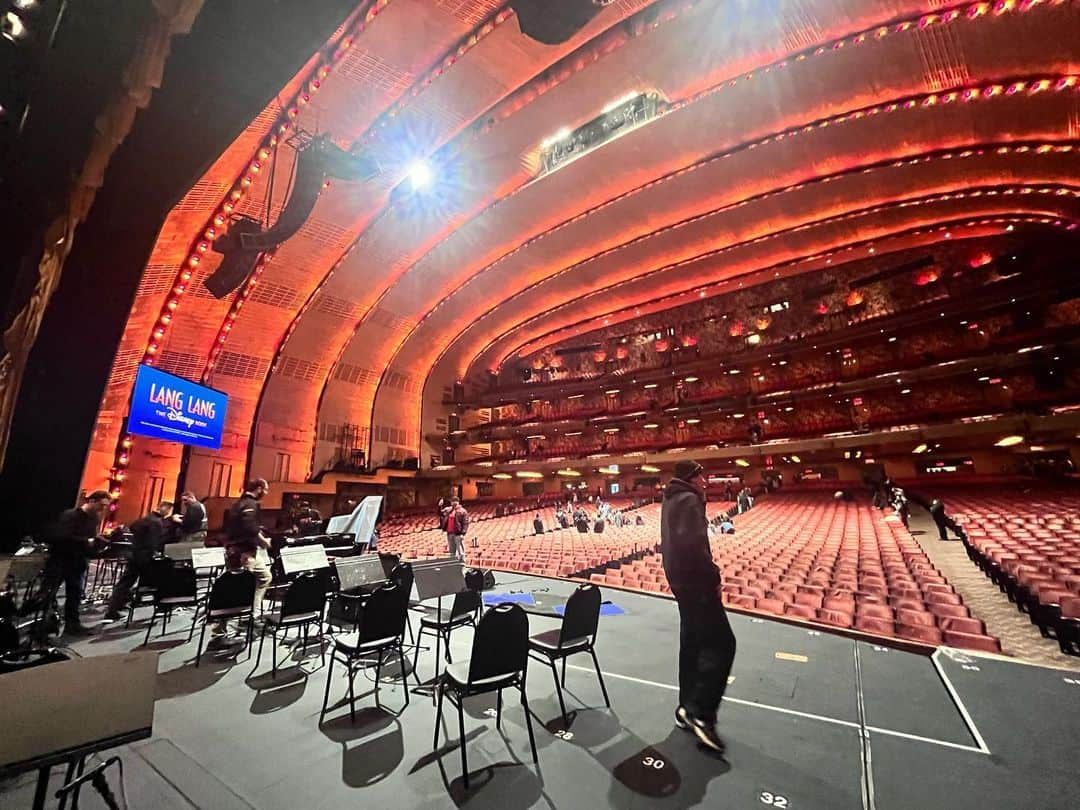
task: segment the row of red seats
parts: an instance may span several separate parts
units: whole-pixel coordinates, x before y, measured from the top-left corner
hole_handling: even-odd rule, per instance
[[[1044,489],[1032,495],[1014,486],[1000,489],[951,489],[944,495],[956,520],[963,524],[967,538],[964,542],[968,555],[1038,628],[1044,637],[1056,637],[1064,654],[1080,655],[1080,496],[1074,489]]]
[[[713,539],[713,557],[723,572],[723,598],[728,604],[745,609],[920,642],[1001,652],[998,640],[986,634],[985,625],[975,617],[898,521],[888,521],[866,504],[845,504],[819,495],[780,496],[761,501],[753,510],[736,518],[736,534]],[[659,555],[654,554],[590,577],[600,583],[663,593],[670,592]]]

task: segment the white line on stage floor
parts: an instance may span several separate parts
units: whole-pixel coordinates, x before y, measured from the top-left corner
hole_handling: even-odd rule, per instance
[[[831,717],[725,696],[723,701],[753,708],[766,710],[856,729],[860,728],[859,723]],[[867,725],[868,730],[876,733],[982,754],[988,754],[989,751],[975,747]],[[678,692],[678,687],[668,684],[616,673],[605,671],[604,676],[671,691]],[[567,664],[567,668],[593,674],[594,670],[590,667]],[[981,737],[975,738],[981,741]]]
[[[977,744],[980,751],[985,754],[991,754],[990,750],[975,724],[966,707],[952,683],[940,661],[943,649],[939,648],[931,657],[932,662],[960,714]]]

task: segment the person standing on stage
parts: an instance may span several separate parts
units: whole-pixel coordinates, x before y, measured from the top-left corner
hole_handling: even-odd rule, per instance
[[[138,581],[142,581],[149,572],[152,561],[162,550],[166,541],[168,526],[167,522],[173,510],[173,504],[167,501],[161,501],[157,507],[144,517],[134,522],[130,527],[133,547],[132,556],[128,561],[124,572],[114,587],[104,619],[109,622],[118,621],[121,617],[120,610],[126,607],[132,591]]]
[[[464,539],[469,525],[469,515],[458,498],[453,497],[446,515],[445,529],[447,534],[448,554],[461,560],[465,560]]]
[[[254,479],[248,483],[240,499],[230,506],[225,517],[225,543],[227,564],[231,569],[241,568],[255,573],[256,585],[253,605],[256,615],[260,612],[263,598],[273,578],[269,566],[257,553],[260,548],[270,551],[272,543],[262,530],[260,501],[269,491],[268,483],[263,479]],[[220,622],[212,628],[213,635],[220,636],[226,633],[225,622]]]
[[[181,495],[182,507],[182,514],[173,515],[171,519],[179,528],[179,542],[205,542],[208,528],[207,513],[204,505],[198,501],[195,495],[190,491],[186,491]]]
[[[49,532],[47,542],[49,552],[44,572],[46,592],[53,598],[62,583],[65,589],[65,634],[82,635],[89,632],[81,623],[79,610],[82,599],[88,558],[111,500],[109,493],[102,490],[91,492],[81,506],[63,512]]]
[[[675,723],[679,728],[692,731],[703,746],[714,752],[723,753],[725,746],[715,729],[718,710],[734,660],[736,641],[720,596],[721,577],[710,551],[701,464],[685,459],[675,465],[675,476],[664,490],[661,515],[661,545],[664,570],[678,605],[680,620],[679,680],[680,704],[676,711]]]

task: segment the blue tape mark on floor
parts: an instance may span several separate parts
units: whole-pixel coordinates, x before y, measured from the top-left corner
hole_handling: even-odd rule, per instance
[[[532,606],[535,605],[535,600],[532,594],[528,593],[511,594],[507,593],[492,593],[483,595],[483,601],[485,605],[492,606],[507,602]]]
[[[600,614],[602,616],[608,616],[623,615],[627,612],[618,605],[608,603],[601,605]],[[561,615],[565,613],[565,605],[559,605],[554,608],[555,612]]]

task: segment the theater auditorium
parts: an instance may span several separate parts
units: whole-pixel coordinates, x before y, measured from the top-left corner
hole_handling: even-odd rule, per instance
[[[0,0],[0,204],[5,227],[0,392],[0,808],[213,808],[789,808],[793,810],[1071,810],[1080,804],[1080,283],[1080,10],[1077,0],[106,0]]]

